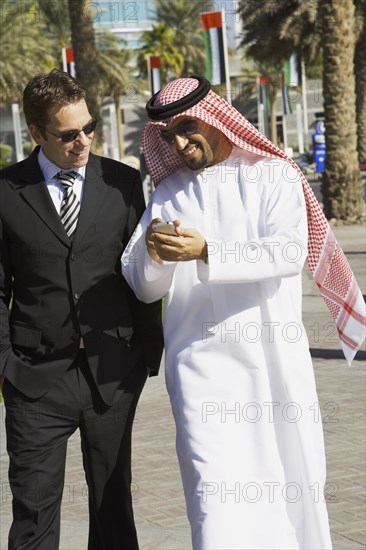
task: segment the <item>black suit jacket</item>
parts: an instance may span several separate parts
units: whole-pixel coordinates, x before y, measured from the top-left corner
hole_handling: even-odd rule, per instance
[[[161,302],[148,305],[138,301],[121,275],[120,257],[144,209],[144,202],[139,172],[121,163],[91,154],[86,169],[82,203],[77,228],[71,244],[54,206],[38,163],[37,148],[27,159],[0,171],[0,221],[1,245],[0,280],[0,370],[20,391],[33,398],[41,397],[47,391],[71,364],[77,355],[82,337],[93,377],[104,400],[111,404],[115,391],[129,371],[143,358],[145,365],[157,373],[162,353]],[[10,318],[7,310],[12,297]]]

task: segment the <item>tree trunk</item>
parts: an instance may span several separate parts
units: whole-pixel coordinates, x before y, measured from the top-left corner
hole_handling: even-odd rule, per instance
[[[72,45],[74,52],[77,79],[81,85],[87,92],[87,100],[92,118],[99,120],[93,143],[93,150],[98,153],[102,152],[103,133],[102,126],[101,103],[102,99],[101,95],[96,60],[97,56],[95,44],[94,31],[92,20],[91,8],[92,4],[87,0],[68,0]]]
[[[357,121],[358,143],[358,155],[360,164],[364,165],[364,169],[366,169],[366,21],[364,24],[363,30],[356,44],[355,57],[356,96],[356,111]]]
[[[271,140],[276,146],[278,143],[277,129],[276,106],[276,100],[279,87],[278,83],[270,81],[269,84],[269,91],[270,113],[270,128]]]
[[[323,195],[324,211],[327,217],[346,221],[350,223],[360,219],[364,211],[361,174],[359,167],[357,151],[357,128],[356,124],[354,60],[355,46],[354,19],[354,5],[352,0],[320,0],[322,17],[323,33],[322,41],[323,45],[323,91],[324,101],[326,152],[326,168],[323,173],[321,190]]]
[[[120,97],[120,87],[116,86],[113,96],[114,96],[114,100],[116,113],[116,117],[117,133],[118,141],[119,157],[121,161],[124,156],[124,143],[123,139],[122,120],[121,112]]]

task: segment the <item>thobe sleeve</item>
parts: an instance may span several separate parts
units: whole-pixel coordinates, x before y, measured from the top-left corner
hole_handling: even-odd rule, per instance
[[[148,253],[145,239],[146,229],[153,218],[164,216],[151,202],[143,215],[122,256],[122,272],[129,285],[134,291],[138,299],[146,303],[150,303],[159,300],[169,291],[175,271],[176,262],[164,262],[160,264],[153,261]]]
[[[264,234],[257,238],[247,241],[242,241],[239,234],[236,242],[227,242],[206,237],[208,245],[208,263],[197,260],[197,268],[198,278],[204,283],[233,283],[262,281],[275,278],[290,277],[297,275],[301,272],[307,255],[307,219],[305,202],[300,177],[294,168],[289,165],[287,172],[288,178],[279,177],[273,184],[268,185],[269,192],[265,205],[265,224]]]

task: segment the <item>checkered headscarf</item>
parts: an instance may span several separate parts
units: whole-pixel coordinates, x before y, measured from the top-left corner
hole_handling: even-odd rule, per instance
[[[300,173],[306,205],[308,222],[308,264],[328,308],[336,324],[344,354],[349,364],[364,340],[366,320],[365,304],[362,295],[350,266],[327,221],[309,184],[295,162],[264,136],[235,109],[222,98],[210,90],[206,96],[194,106],[162,122],[149,122],[143,130],[142,145],[147,165],[155,185],[184,166],[183,161],[174,155],[167,144],[161,137],[159,128],[171,125],[178,116],[186,116],[197,118],[218,129],[234,144],[240,148],[264,157],[286,159]],[[154,105],[158,107],[169,104],[182,98],[194,90],[199,85],[195,78],[181,78],[167,84],[157,95]]]

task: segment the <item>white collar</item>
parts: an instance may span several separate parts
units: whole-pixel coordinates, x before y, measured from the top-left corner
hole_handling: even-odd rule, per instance
[[[38,162],[46,182],[50,182],[54,177],[58,173],[63,169],[53,163],[48,159],[44,153],[43,149],[41,146],[38,156]],[[78,176],[84,180],[85,178],[86,165],[81,167],[77,167],[70,169],[78,173]]]

